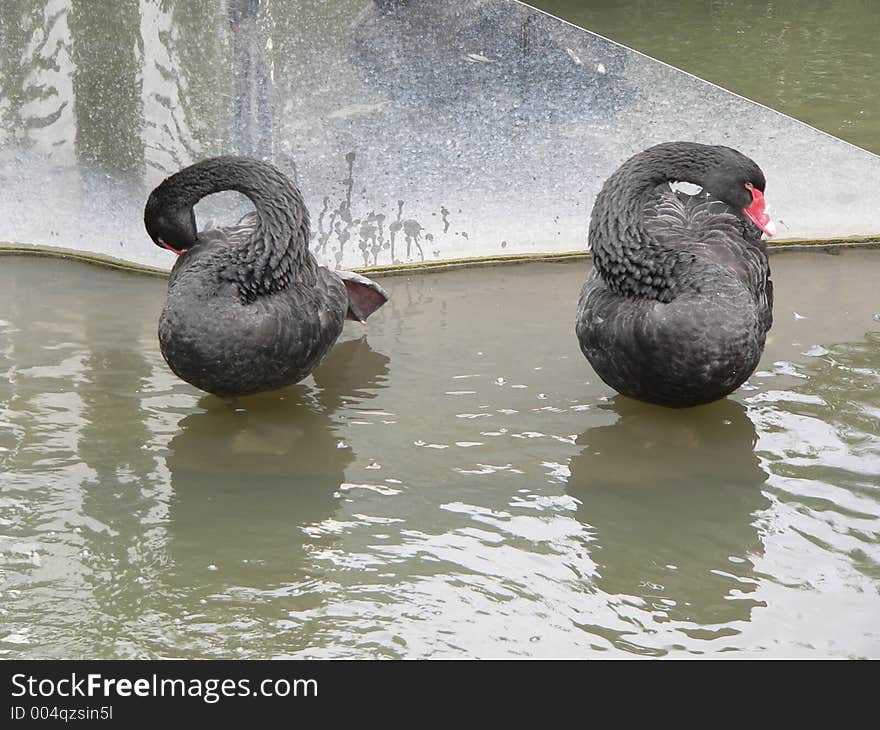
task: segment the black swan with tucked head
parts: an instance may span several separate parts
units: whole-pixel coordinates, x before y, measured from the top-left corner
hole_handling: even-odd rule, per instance
[[[207,159],[190,166],[165,179],[150,195],[144,213],[146,230],[155,243],[180,255],[170,277],[167,300],[159,323],[160,348],[167,363],[178,376],[198,388],[222,396],[244,395],[291,385],[305,377],[320,363],[342,331],[344,318],[363,321],[389,298],[377,283],[351,272],[335,272],[317,264],[308,248],[310,220],[299,191],[287,177],[271,164],[249,158],[228,156]],[[230,189],[246,195],[256,207],[235,226],[197,231],[193,206],[206,195]]]
[[[581,293],[576,329],[581,349],[601,379],[620,393],[640,400],[672,407],[691,406],[720,399],[735,390],[750,376],[758,364],[772,320],[772,285],[766,251],[761,232],[771,235],[776,231],[764,203],[765,176],[753,161],[732,148],[684,142],[658,144],[632,157],[608,178],[597,197],[591,216],[589,235],[594,267]],[[673,180],[701,185],[704,193],[693,196],[675,192],[668,185]]]

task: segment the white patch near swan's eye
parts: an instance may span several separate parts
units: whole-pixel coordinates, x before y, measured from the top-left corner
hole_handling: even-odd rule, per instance
[[[686,195],[698,195],[703,192],[703,188],[696,184],[677,180],[675,180],[669,183],[669,188],[678,193],[683,193]]]
[[[672,190],[678,192],[682,192],[688,195],[697,195],[704,189],[700,186],[692,183],[681,181],[673,181],[668,184]]]

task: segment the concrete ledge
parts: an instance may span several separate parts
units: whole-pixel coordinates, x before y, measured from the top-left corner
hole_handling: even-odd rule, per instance
[[[514,254],[484,257],[450,259],[434,262],[430,261],[351,269],[359,273],[379,276],[388,275],[398,275],[466,268],[524,263],[558,262],[590,258],[589,250],[539,254]],[[0,255],[29,255],[70,259],[98,266],[123,270],[144,275],[167,277],[170,272],[164,269],[136,263],[100,254],[54,247],[4,242],[0,242]],[[880,247],[880,235],[859,237],[816,239],[785,239],[768,242],[770,253],[783,251],[845,247]]]

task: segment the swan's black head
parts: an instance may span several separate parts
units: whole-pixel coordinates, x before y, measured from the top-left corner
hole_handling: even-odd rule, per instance
[[[152,192],[145,207],[144,218],[145,226],[148,234],[156,245],[167,249],[179,255],[195,245],[197,241],[197,230],[195,216],[192,206],[184,207],[174,207],[162,198],[161,186]]]
[[[775,226],[766,208],[763,194],[766,186],[766,181],[762,171],[755,162],[738,151],[728,147],[716,146],[714,158],[702,181],[702,185],[705,190],[742,213],[770,237],[775,234]]]

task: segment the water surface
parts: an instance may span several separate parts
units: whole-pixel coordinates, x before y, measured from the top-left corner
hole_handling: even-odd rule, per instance
[[[880,34],[880,13],[874,0],[838,0],[832,3],[813,0],[678,0],[671,2],[660,0],[532,0],[528,3],[789,115],[880,155],[880,54],[876,40]]]
[[[423,657],[772,656],[825,657],[880,656],[880,309],[876,294],[877,250],[774,254],[775,321],[759,371],[732,399],[680,412],[627,401],[599,382],[579,352],[573,330],[575,303],[589,263],[537,264],[383,278],[392,300],[364,326],[348,322],[342,340],[313,377],[284,391],[228,402],[201,393],[172,376],[158,352],[156,329],[166,281],[58,260],[4,257],[0,273],[0,656],[33,658],[264,657]]]

